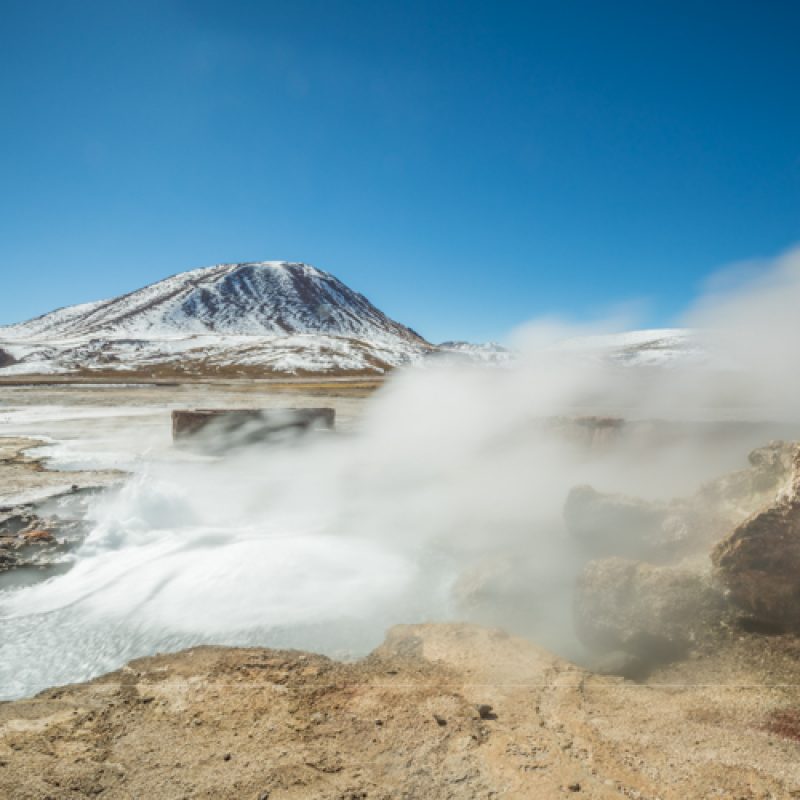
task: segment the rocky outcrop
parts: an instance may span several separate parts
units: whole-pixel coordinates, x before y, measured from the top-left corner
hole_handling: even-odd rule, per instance
[[[230,409],[173,410],[172,415],[172,426],[173,440],[178,444],[195,446],[201,449],[220,452],[238,446],[243,446],[270,440],[281,439],[319,429],[333,430],[335,422],[335,408]]]
[[[759,622],[785,630],[800,631],[800,453],[794,459],[794,476],[787,490],[779,496],[771,506],[753,515],[737,527],[732,534],[717,545],[712,552],[712,562],[732,601]]]
[[[712,546],[752,513],[772,503],[777,495],[791,480],[793,459],[797,451],[796,444],[774,441],[749,453],[750,468],[734,472],[704,484],[694,495],[665,502],[600,492],[589,486],[577,486],[570,491],[564,505],[564,520],[570,535],[588,555],[593,557],[612,556],[640,559],[655,563],[670,563],[688,555],[706,555]]]
[[[573,417],[555,417],[547,420],[547,429],[561,439],[584,450],[595,451],[607,449],[620,440],[626,428],[626,423],[623,419],[615,417],[587,416],[577,416]]]
[[[587,645],[601,652],[625,651],[648,663],[659,663],[683,656],[697,640],[713,635],[724,613],[724,602],[720,592],[713,587],[708,577],[680,567],[658,567],[627,559],[610,558],[590,562],[578,580],[575,601],[575,620],[578,634]]]
[[[587,800],[791,797],[800,783],[800,762],[790,726],[798,701],[798,662],[794,661],[778,699],[762,672],[744,668],[742,653],[709,652],[707,663],[692,660],[690,673],[664,674],[645,688],[607,677],[593,676],[525,641],[496,631],[467,625],[410,625],[391,628],[384,644],[362,661],[343,663],[300,651],[204,647],[139,660],[94,681],[47,690],[34,698],[0,704],[0,798],[158,798],[162,800],[209,797],[225,800],[392,800],[397,799],[466,800],[579,797]],[[756,642],[759,663],[770,664],[770,653]]]
[[[663,561],[675,555],[687,542],[692,531],[697,528],[696,514],[689,509],[680,505],[648,501],[622,495],[601,493],[586,484],[572,489],[567,498],[564,510],[564,519],[571,536],[592,556],[620,556]]]
[[[15,580],[2,574],[14,570],[28,570],[31,575],[44,579],[71,566],[68,554],[85,538],[90,528],[85,516],[88,500],[94,494],[93,490],[81,490],[77,486],[67,494],[36,503],[0,507],[0,589],[4,588],[5,580]]]
[[[0,348],[0,369],[13,365],[17,363],[17,359],[12,356],[7,350]]]
[[[751,630],[800,630],[800,456],[796,444],[774,441],[749,453],[749,467],[709,482],[688,498],[659,502],[597,492],[590,486],[575,487],[568,496],[563,515],[569,532],[585,554],[594,557],[577,580],[574,609],[577,634],[590,650],[590,661],[605,659],[599,669],[625,675],[648,666],[680,658],[697,646],[714,639],[734,620]],[[710,552],[715,570],[707,569]]]
[[[797,443],[775,440],[750,452],[748,456],[749,468],[730,473],[703,485],[689,501],[696,508],[712,509],[718,518],[730,520],[735,524],[772,503],[778,494],[788,487],[793,478],[795,461],[799,452]],[[731,525],[725,533],[729,533]]]

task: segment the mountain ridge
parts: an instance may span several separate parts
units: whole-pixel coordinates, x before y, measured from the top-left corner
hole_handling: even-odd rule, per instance
[[[425,346],[427,342],[413,330],[388,317],[362,295],[352,290],[332,275],[302,262],[265,261],[227,263],[185,271],[114,298],[64,307],[17,324],[0,327],[0,335],[8,339],[48,340],[54,338],[89,336],[159,338],[171,335],[212,333],[242,335],[283,335],[315,333],[382,341],[395,338]]]
[[[412,329],[388,317],[361,294],[354,291],[331,274],[301,261],[228,262],[184,271],[113,298],[63,307],[21,323],[0,327],[0,375],[82,374],[126,373],[140,375],[257,377],[266,374],[301,374],[350,375],[382,374],[396,367],[424,362],[429,356],[442,357],[456,363],[500,366],[513,363],[519,354],[496,343],[475,344],[456,340],[433,345]],[[688,360],[699,362],[707,357],[689,330],[665,329],[573,338],[556,345],[557,350],[634,366],[667,366]]]

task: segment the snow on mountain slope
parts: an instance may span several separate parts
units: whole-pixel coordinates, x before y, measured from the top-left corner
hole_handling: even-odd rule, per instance
[[[169,373],[179,375],[214,374],[252,376],[267,373],[380,373],[397,366],[419,363],[434,355],[462,362],[498,366],[513,363],[517,354],[494,343],[445,342],[434,347],[408,327],[396,322],[330,274],[303,263],[270,261],[220,265],[187,271],[120,297],[63,308],[24,323],[0,328],[0,375],[63,374],[86,372]],[[690,330],[670,329],[576,338],[560,343],[556,348],[631,366],[661,366],[701,362],[709,358]]]
[[[87,336],[156,338],[205,333],[259,335],[279,335],[315,333],[375,340],[400,339],[413,344],[425,344],[424,340],[408,328],[390,319],[376,308],[363,296],[351,290],[332,275],[305,264],[284,262],[259,262],[239,264],[226,264],[184,272],[117,298],[62,309],[21,324],[0,328],[0,336],[6,339],[47,340]]]
[[[709,363],[710,354],[702,344],[698,332],[687,329],[649,329],[612,334],[577,337],[566,340],[558,345],[559,350],[600,358],[624,365],[633,366],[665,366]]]
[[[329,274],[306,264],[276,261],[219,265],[185,272],[117,298],[60,309],[24,323],[0,328],[0,346],[13,361],[2,370],[2,375],[67,373],[83,371],[149,371],[163,369],[195,374],[224,371],[311,372],[378,372],[423,358],[433,348],[415,332],[386,316],[366,299]]]
[[[452,359],[453,358],[468,362],[495,365],[511,363],[515,358],[514,352],[495,342],[477,344],[464,341],[444,341],[437,346],[439,353]]]

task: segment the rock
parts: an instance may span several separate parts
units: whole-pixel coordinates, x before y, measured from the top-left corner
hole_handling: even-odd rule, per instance
[[[774,440],[767,445],[753,450],[748,457],[749,462],[756,472],[756,484],[772,489],[776,484],[784,480],[792,474],[793,466],[797,451],[797,445],[793,443],[787,443],[780,440]]]
[[[590,562],[578,580],[574,607],[577,633],[588,646],[601,652],[624,651],[634,654],[647,665],[669,661],[684,656],[695,642],[713,635],[725,612],[724,599],[707,576],[679,567],[660,567],[621,558],[610,558]]]
[[[488,556],[483,560],[465,569],[454,582],[451,591],[451,596],[460,618],[491,626],[498,626],[519,632],[526,632],[536,620],[537,586],[525,561],[504,556]]]
[[[17,359],[12,356],[9,352],[1,348],[0,349],[0,368],[4,368],[13,365],[17,363]]]
[[[564,508],[564,519],[570,535],[583,546],[586,551],[595,556],[618,556],[664,560],[674,555],[687,541],[696,525],[693,513],[679,506],[620,495],[600,493],[587,484],[573,488],[569,493]]]
[[[548,429],[563,440],[579,447],[584,450],[594,451],[607,449],[613,444],[619,441],[626,427],[624,419],[613,417],[589,416],[578,416],[576,417],[556,417],[548,420]]]
[[[696,507],[715,508],[717,515],[727,517],[733,524],[737,524],[751,514],[761,510],[775,500],[776,496],[790,485],[794,472],[794,465],[798,452],[798,443],[775,440],[767,445],[753,450],[748,456],[750,468],[731,473],[704,484],[691,500]]]
[[[32,513],[26,510],[13,509],[4,514],[3,518],[0,522],[0,536],[8,536],[13,537],[25,530],[34,527],[37,519]]]
[[[794,458],[794,475],[788,488],[772,505],[750,517],[738,526],[729,537],[718,543],[711,555],[717,575],[726,588],[732,601],[759,621],[783,630],[800,631],[800,452]]]
[[[50,542],[54,541],[54,536],[50,531],[42,529],[33,529],[31,530],[27,530],[21,534],[21,538],[27,543],[40,542]]]
[[[751,514],[772,504],[776,498],[791,482],[793,462],[798,452],[798,444],[774,441],[748,454],[749,468],[731,473],[704,484],[694,495],[665,502],[599,492],[590,486],[577,486],[569,492],[564,508],[564,521],[571,536],[592,557],[616,556],[646,560],[655,563],[669,563],[688,555],[706,554],[712,546]]]
[[[176,410],[172,411],[172,427],[173,439],[176,444],[189,444],[213,451],[222,451],[234,447],[303,433],[317,429],[333,430],[336,411],[332,408],[282,408],[278,409],[232,409]]]

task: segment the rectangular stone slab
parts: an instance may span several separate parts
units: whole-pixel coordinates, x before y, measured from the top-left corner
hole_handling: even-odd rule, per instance
[[[174,442],[180,444],[203,440],[213,441],[220,447],[227,442],[233,444],[244,444],[268,439],[286,432],[303,433],[313,429],[333,430],[335,422],[335,412],[334,408],[321,407],[317,408],[243,409],[216,409],[172,410],[172,433]]]

